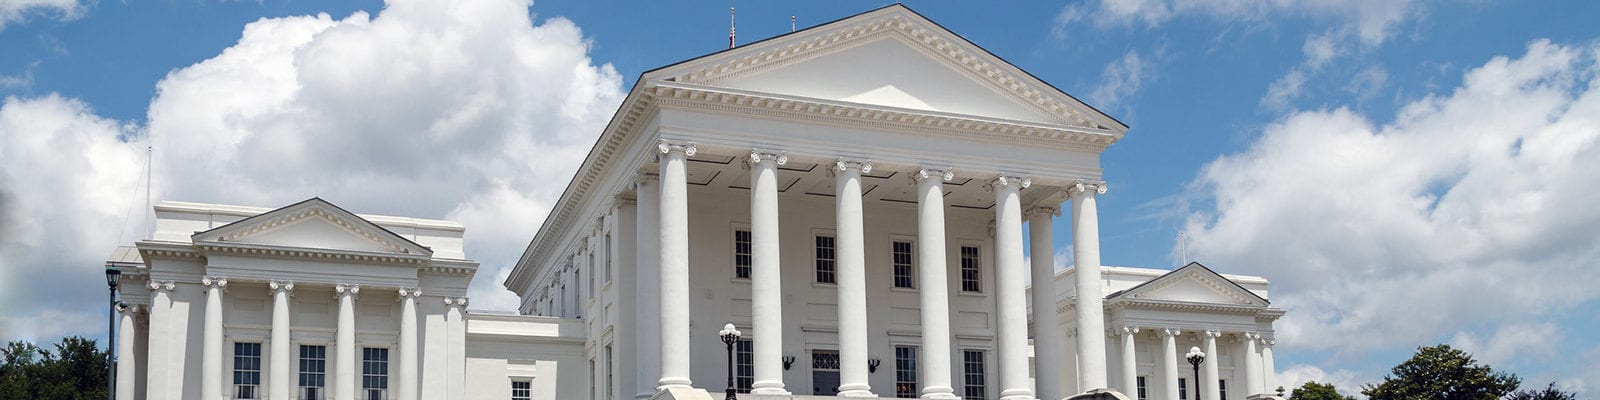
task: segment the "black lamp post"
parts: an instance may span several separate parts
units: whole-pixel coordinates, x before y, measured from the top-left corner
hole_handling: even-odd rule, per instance
[[[1190,351],[1185,355],[1187,359],[1193,367],[1195,387],[1195,400],[1199,400],[1203,398],[1201,392],[1199,373],[1200,366],[1204,361],[1206,355],[1197,347],[1192,347]]]
[[[116,294],[119,284],[121,272],[116,267],[108,265],[105,270],[106,280],[109,289],[108,312],[108,356],[111,362],[108,363],[108,399],[115,399],[115,375],[116,365],[118,361],[116,357],[116,319],[117,305]]]
[[[727,323],[719,333],[721,339],[726,346],[728,357],[728,374],[725,400],[731,400],[737,399],[735,383],[735,370],[734,345],[742,334],[733,324]]]

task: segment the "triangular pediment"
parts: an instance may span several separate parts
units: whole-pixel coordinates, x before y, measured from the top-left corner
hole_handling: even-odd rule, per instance
[[[1006,120],[1114,131],[1119,134],[1128,128],[1116,120],[1027,73],[903,6],[897,4],[647,72],[643,78],[795,97]]]
[[[194,234],[191,240],[196,243],[242,244],[352,252],[401,254],[427,256],[431,255],[431,250],[396,234],[382,227],[319,198],[315,198],[246,218],[214,229]]]
[[[1191,263],[1185,266],[1122,292],[1113,295],[1112,298],[1136,300],[1149,300],[1192,303],[1223,304],[1242,306],[1267,307],[1269,303],[1259,296],[1198,263]]]

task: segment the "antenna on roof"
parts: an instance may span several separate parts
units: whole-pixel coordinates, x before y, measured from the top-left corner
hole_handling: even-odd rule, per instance
[[[796,30],[796,26],[795,21],[796,23],[796,17],[792,15],[791,18],[791,32],[793,32]]]
[[[730,6],[730,20],[729,43],[729,49],[735,47],[735,16],[734,14],[735,8]]]
[[[1180,231],[1178,239],[1180,247],[1180,257],[1182,262],[1178,267],[1186,266],[1189,262],[1187,253],[1186,248],[1186,243],[1187,239],[1186,232]]]

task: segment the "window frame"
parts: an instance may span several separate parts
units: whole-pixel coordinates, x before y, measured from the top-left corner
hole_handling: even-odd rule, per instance
[[[261,352],[262,342],[234,342],[232,380],[234,388],[234,394],[232,398],[239,399],[260,399],[262,356]],[[249,396],[239,393],[245,385],[253,388]],[[254,351],[244,351],[250,349]]]
[[[967,400],[987,400],[988,394],[987,365],[986,361],[987,351],[980,349],[970,349],[962,349],[963,361],[963,398]]]
[[[913,290],[917,289],[916,281],[917,275],[917,243],[914,239],[896,236],[891,238],[890,243],[891,288]],[[907,247],[904,253],[904,263],[900,262],[902,254],[899,247],[903,244]]]
[[[895,389],[897,398],[918,398],[920,394],[920,383],[918,379],[918,346],[896,345],[894,349],[895,357]]]
[[[960,243],[958,247],[958,264],[960,293],[971,294],[983,294],[984,273],[983,250],[982,244]],[[969,259],[967,249],[972,249],[973,253]],[[968,260],[972,260],[969,266]]]
[[[300,400],[319,400],[326,399],[327,378],[327,344],[300,344],[298,354],[297,387]],[[314,396],[307,396],[308,389],[311,389]],[[313,355],[308,355],[308,350],[315,350]]]
[[[1148,395],[1147,378],[1144,376],[1136,376],[1136,400],[1148,400]]]
[[[813,265],[814,269],[813,284],[837,285],[837,235],[830,233],[819,233],[813,233]],[[824,252],[823,242],[825,238],[828,244],[826,252],[827,258],[823,258]],[[823,269],[826,264],[826,270]]]
[[[388,399],[390,356],[390,349],[386,347],[361,347],[361,389],[363,394],[361,398],[372,399],[371,390],[380,390],[380,399]]]
[[[748,226],[740,225],[735,225],[732,230],[733,245],[732,252],[732,256],[733,278],[737,280],[750,280],[753,274],[753,231]],[[744,237],[743,246],[743,252],[741,252],[741,233]],[[743,265],[740,264],[742,259]]]
[[[740,338],[735,343],[735,388],[738,393],[748,393],[752,390],[754,379],[754,366],[753,339],[747,338]]]
[[[513,379],[511,382],[510,396],[511,400],[532,400],[532,380]],[[518,390],[522,391],[521,396],[519,396]],[[524,387],[519,388],[519,384]]]

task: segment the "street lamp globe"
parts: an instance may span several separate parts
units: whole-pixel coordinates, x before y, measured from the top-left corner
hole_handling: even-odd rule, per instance
[[[728,357],[728,369],[727,386],[725,392],[725,400],[733,400],[737,398],[737,392],[735,384],[735,372],[734,345],[742,334],[732,323],[727,323],[719,333],[721,339],[726,346]]]

